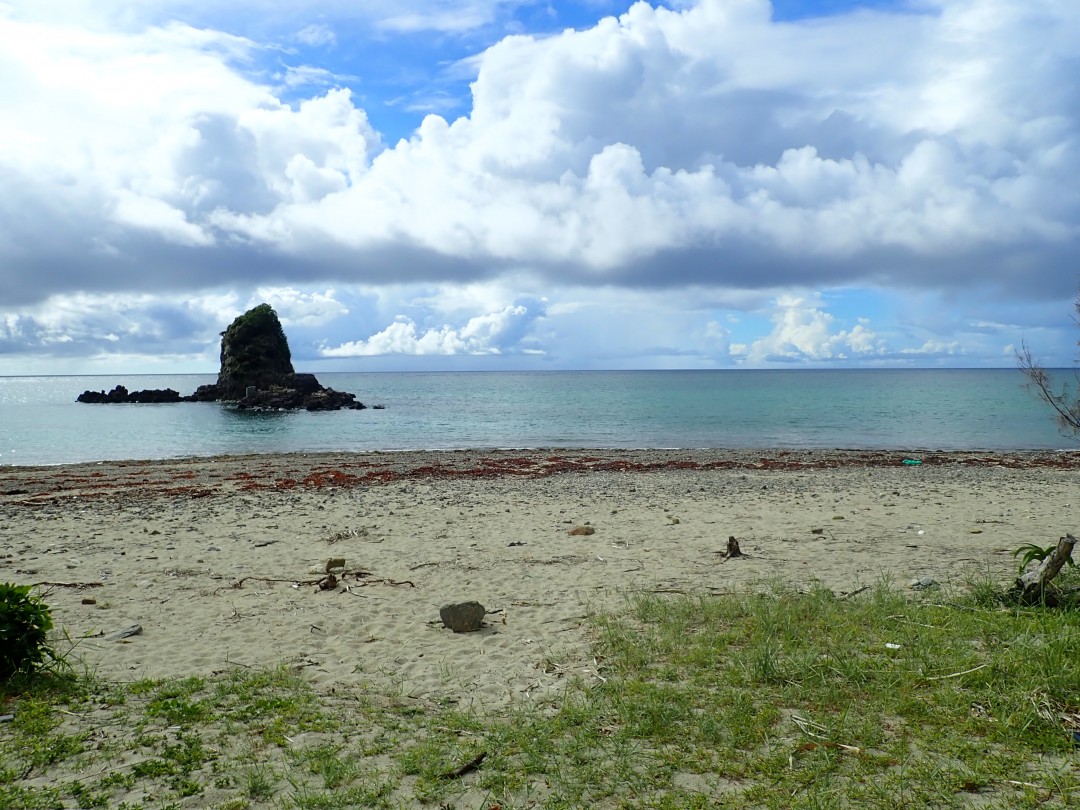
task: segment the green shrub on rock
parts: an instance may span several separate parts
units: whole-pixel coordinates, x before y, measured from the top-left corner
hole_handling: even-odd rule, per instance
[[[47,660],[56,658],[46,636],[53,626],[51,614],[41,597],[31,593],[31,586],[20,586],[9,583],[0,584],[0,682],[5,681],[17,674],[30,674],[40,668]]]
[[[254,386],[258,389],[266,389],[274,385],[283,385],[294,372],[289,346],[278,316],[270,305],[263,303],[238,316],[222,334],[219,375],[217,382],[222,397],[227,400],[244,398],[246,387]]]

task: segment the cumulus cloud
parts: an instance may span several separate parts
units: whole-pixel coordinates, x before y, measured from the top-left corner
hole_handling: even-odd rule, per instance
[[[855,356],[883,355],[886,351],[885,344],[863,321],[848,330],[835,330],[833,315],[817,307],[816,302],[810,302],[802,298],[784,296],[776,301],[776,310],[773,316],[774,328],[769,335],[753,342],[746,353],[746,359],[753,363],[768,361],[818,361],[845,360]]]
[[[247,309],[259,303],[268,303],[274,308],[283,326],[301,325],[309,327],[323,325],[349,313],[348,307],[337,299],[335,291],[331,289],[321,292],[306,292],[293,288],[264,287],[257,289],[248,303]]]
[[[150,295],[75,294],[53,297],[43,304],[0,319],[0,355],[26,353],[45,358],[99,358],[106,355],[155,356],[175,362],[182,360],[204,361],[216,354],[220,330],[238,313],[236,296],[199,296],[180,302],[167,302]]]
[[[902,12],[870,11],[795,22],[775,21],[768,0],[699,0],[669,8],[638,1],[625,14],[551,36],[509,35],[468,61],[474,73],[469,114],[453,120],[428,114],[408,139],[385,145],[360,102],[328,65],[291,65],[274,75],[259,71],[259,57],[270,47],[185,0],[157,0],[102,9],[62,2],[65,14],[45,14],[39,3],[9,2],[0,19],[0,308],[42,341],[33,313],[64,295],[204,294],[209,288],[322,290],[380,284],[477,284],[526,271],[549,288],[767,290],[872,287],[899,290],[988,289],[1022,298],[1060,301],[1075,290],[1074,258],[1080,242],[1080,80],[1074,68],[1080,8],[1051,0],[929,0]],[[235,14],[260,10],[284,27],[287,42],[334,51],[333,20],[361,17],[382,31],[461,30],[489,24],[520,3],[492,0],[413,0],[391,4],[320,1],[304,21],[268,0],[240,0]],[[743,352],[746,359],[883,357],[900,352],[866,323],[839,329],[822,308],[787,301],[768,337],[738,338],[698,323],[698,351]],[[327,342],[326,357],[394,351],[443,354],[511,351],[514,324],[528,323],[536,309],[517,314],[504,304],[440,323],[413,312],[364,338]],[[908,351],[949,352],[950,342],[934,335]],[[323,316],[345,317],[330,291]]]
[[[4,58],[7,83],[5,141],[14,144],[0,168],[11,179],[16,167],[33,167],[31,186],[89,210],[108,210],[109,245],[134,264],[153,255],[137,231],[191,249],[192,263],[209,248],[241,244],[274,254],[290,274],[316,249],[321,277],[390,281],[395,258],[419,250],[441,258],[427,272],[489,273],[501,267],[526,265],[577,282],[655,284],[695,282],[744,286],[851,281],[871,275],[881,283],[935,285],[989,277],[1010,284],[1019,269],[1060,293],[1060,260],[1077,241],[1078,192],[1067,182],[1080,166],[1071,44],[1080,36],[1080,12],[1043,0],[1024,5],[972,0],[944,4],[935,14],[855,14],[828,25],[771,22],[766,0],[704,1],[679,12],[638,2],[624,16],[551,37],[509,36],[478,57],[471,114],[452,122],[429,115],[412,138],[386,150],[347,90],[333,90],[289,107],[236,68],[253,43],[225,34],[173,25],[132,35],[67,33],[9,19],[1,22],[3,40],[18,43]],[[45,211],[71,250],[85,249],[86,236]],[[136,272],[115,261],[112,274],[86,279],[86,284],[129,283]],[[32,293],[8,270],[2,284],[24,297]],[[3,242],[25,250],[20,233],[10,230]],[[467,5],[471,12],[489,14],[493,5]]]
[[[421,355],[497,354],[530,350],[521,343],[538,314],[521,305],[510,305],[500,311],[472,317],[460,329],[445,325],[420,331],[411,319],[401,316],[385,329],[363,340],[351,341],[332,347],[324,347],[320,353],[324,357],[360,357],[392,354]]]

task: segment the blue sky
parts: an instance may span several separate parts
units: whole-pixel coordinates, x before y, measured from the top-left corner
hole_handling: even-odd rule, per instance
[[[215,371],[219,332],[237,313],[265,300],[277,308],[300,370],[1009,366],[1024,340],[1048,366],[1071,365],[1076,358],[1079,212],[1080,6],[1058,0],[677,0],[631,3],[624,0],[311,0],[303,4],[256,0],[217,4],[193,0],[0,0],[0,374]]]

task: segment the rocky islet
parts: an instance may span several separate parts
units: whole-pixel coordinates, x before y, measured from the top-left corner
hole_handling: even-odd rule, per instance
[[[305,409],[311,411],[351,409],[360,410],[366,407],[355,395],[322,386],[312,373],[295,373],[287,340],[276,312],[264,302],[236,318],[222,334],[219,375],[215,383],[201,386],[191,395],[182,395],[173,389],[152,389],[131,391],[119,384],[108,392],[86,390],[76,398],[78,402],[96,404],[167,403],[184,402],[232,402],[238,409],[283,410]]]

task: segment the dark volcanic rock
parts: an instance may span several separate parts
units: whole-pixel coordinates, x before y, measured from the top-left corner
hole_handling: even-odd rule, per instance
[[[177,391],[170,389],[148,389],[146,390],[131,392],[127,401],[135,403],[168,403],[179,402],[183,399]]]
[[[204,402],[219,401],[222,397],[221,390],[216,383],[199,386],[194,393],[187,398],[192,401]]]
[[[265,302],[236,318],[222,334],[220,357],[221,363],[217,384],[222,400],[243,400],[250,385],[264,391],[274,386],[289,387],[294,374],[288,343],[276,312]]]
[[[129,392],[123,385],[118,385],[106,394],[104,391],[97,392],[87,390],[77,397],[78,402],[98,404],[137,403],[170,403],[182,401],[186,399],[173,389],[151,389]]]
[[[322,387],[313,374],[294,372],[289,346],[275,311],[265,302],[240,316],[222,333],[220,370],[216,383],[201,386],[191,395],[185,397],[170,389],[130,392],[123,386],[116,386],[110,393],[86,391],[76,399],[80,402],[109,404],[113,403],[176,402],[233,402],[238,409],[273,410],[304,409],[315,411],[366,408],[353,394]]]

